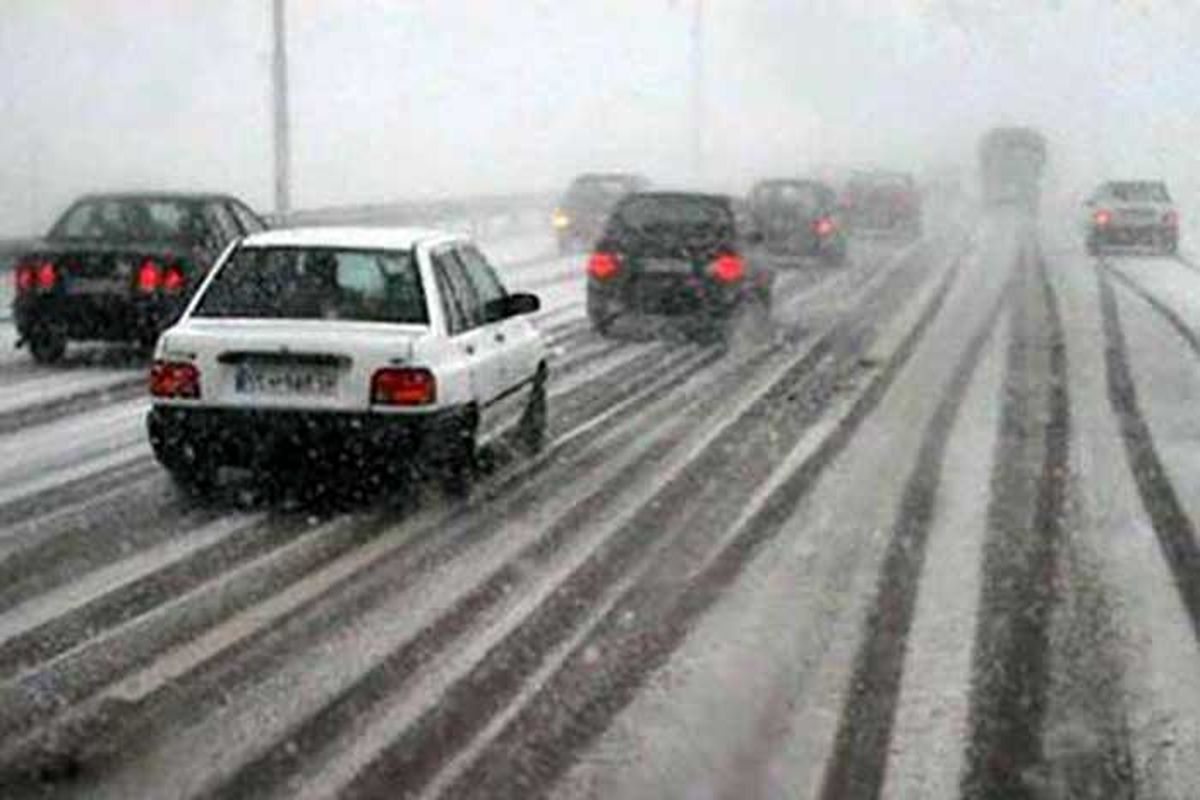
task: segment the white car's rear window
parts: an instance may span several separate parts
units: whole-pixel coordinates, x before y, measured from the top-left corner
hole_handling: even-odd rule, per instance
[[[280,247],[242,248],[235,252],[208,287],[193,314],[200,317],[351,320],[413,324],[425,324],[429,322],[426,300],[416,263],[411,251]]]

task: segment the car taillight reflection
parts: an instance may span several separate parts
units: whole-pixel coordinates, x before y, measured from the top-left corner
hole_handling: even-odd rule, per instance
[[[184,362],[174,362],[156,361],[152,367],[150,377],[150,392],[154,397],[171,398],[196,399],[200,397],[200,373],[195,365]]]
[[[740,281],[745,277],[745,262],[741,257],[735,254],[722,254],[709,267],[709,274],[719,282],[728,284]]]
[[[616,276],[620,270],[620,264],[618,256],[610,253],[596,252],[589,257],[587,268],[588,274],[593,278],[601,281],[608,280]]]
[[[386,368],[374,372],[371,383],[371,401],[376,404],[398,406],[420,406],[431,405],[436,402],[436,379],[429,370],[421,368]]]

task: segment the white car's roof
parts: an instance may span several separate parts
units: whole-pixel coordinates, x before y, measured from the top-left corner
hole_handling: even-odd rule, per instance
[[[373,249],[395,249],[410,250],[416,243],[424,241],[462,238],[460,234],[432,229],[373,227],[349,227],[327,226],[274,229],[248,236],[243,240],[243,246],[256,247],[331,247]]]

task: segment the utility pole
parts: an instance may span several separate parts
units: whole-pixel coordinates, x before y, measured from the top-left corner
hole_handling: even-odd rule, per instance
[[[288,95],[288,76],[286,42],[285,0],[273,0],[273,35],[274,41],[272,78],[273,100],[274,159],[275,173],[274,178],[275,210],[277,214],[285,214],[290,211],[290,153]]]
[[[691,88],[692,164],[694,179],[699,182],[704,176],[704,143],[703,139],[704,93],[703,27],[704,19],[704,0],[693,0],[694,4],[691,37],[691,52],[692,84]]]

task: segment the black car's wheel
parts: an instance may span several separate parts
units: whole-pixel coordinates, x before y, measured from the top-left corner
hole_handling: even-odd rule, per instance
[[[602,337],[609,335],[614,317],[605,303],[589,293],[587,300],[587,315],[593,329]]]
[[[439,467],[438,479],[444,493],[449,497],[460,500],[469,498],[476,471],[477,447],[475,426],[472,421],[464,420],[446,443]]]
[[[525,410],[518,425],[517,442],[523,452],[530,456],[540,453],[545,445],[548,420],[546,382],[546,372],[544,368],[538,372]]]
[[[40,326],[31,332],[28,338],[28,344],[31,355],[36,362],[43,364],[52,364],[61,360],[65,353],[67,345],[67,339],[63,332],[53,327],[47,326]]]

